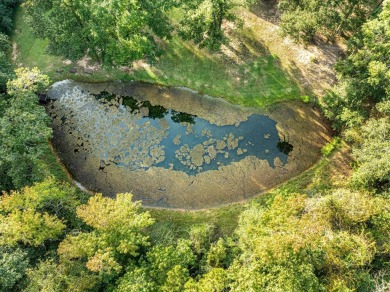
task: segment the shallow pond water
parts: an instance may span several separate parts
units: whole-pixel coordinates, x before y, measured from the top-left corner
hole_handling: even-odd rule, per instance
[[[238,201],[251,197],[296,175],[314,163],[319,156],[319,149],[329,140],[328,129],[323,125],[319,114],[314,109],[300,103],[278,104],[266,111],[233,105],[221,99],[208,96],[185,88],[160,86],[136,82],[123,83],[117,82],[95,84],[79,83],[67,80],[55,83],[47,93],[51,101],[45,106],[51,117],[54,134],[52,141],[59,157],[75,180],[88,189],[112,196],[118,193],[133,193],[133,200],[141,200],[144,206],[170,208],[200,209]]]
[[[250,115],[247,120],[230,125],[217,125],[191,114],[180,112],[157,105],[153,105],[148,101],[139,101],[130,96],[119,96],[105,92],[97,94],[91,94],[75,86],[70,94],[62,95],[48,105],[50,114],[56,124],[62,128],[67,129],[67,133],[77,141],[74,152],[79,152],[81,147],[84,151],[98,155],[101,160],[101,169],[110,164],[114,164],[132,171],[140,169],[147,169],[153,166],[185,172],[190,175],[195,175],[200,172],[215,170],[224,165],[228,165],[249,156],[253,156],[263,160],[267,160],[271,167],[275,167],[274,160],[278,157],[282,164],[287,163],[288,152],[292,150],[292,144],[290,150],[282,152],[281,144],[276,126],[276,122],[264,115],[254,114]]]

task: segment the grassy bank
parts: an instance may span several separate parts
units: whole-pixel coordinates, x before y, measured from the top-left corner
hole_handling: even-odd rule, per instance
[[[206,50],[200,49],[188,42],[183,41],[177,37],[164,44],[165,48],[163,55],[150,63],[136,62],[132,68],[100,68],[94,71],[92,75],[83,72],[83,68],[75,63],[68,64],[61,58],[46,53],[47,41],[35,38],[26,22],[23,10],[19,9],[17,15],[15,32],[12,40],[15,44],[14,55],[14,62],[19,67],[37,67],[54,81],[70,78],[80,81],[98,82],[110,80],[139,80],[173,86],[184,86],[215,96],[222,97],[233,103],[254,107],[264,107],[275,102],[300,98],[301,91],[291,76],[283,70],[278,57],[272,54],[246,31],[239,32],[231,44],[226,45],[220,53],[212,53]],[[76,74],[69,73],[69,69],[75,67],[79,70]],[[237,42],[241,43],[239,49],[235,46]]]

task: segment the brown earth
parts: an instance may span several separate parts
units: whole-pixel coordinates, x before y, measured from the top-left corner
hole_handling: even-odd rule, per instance
[[[201,209],[223,205],[244,200],[255,196],[297,175],[311,166],[319,159],[321,146],[330,141],[330,131],[317,109],[309,105],[298,102],[278,103],[262,111],[255,109],[241,108],[230,104],[223,100],[200,95],[193,91],[181,88],[172,88],[133,82],[134,83],[111,83],[88,85],[83,85],[83,89],[95,93],[105,90],[112,93],[128,95],[150,101],[156,105],[158,99],[159,104],[169,108],[195,114],[215,123],[224,124],[234,124],[244,120],[251,114],[256,113],[267,115],[277,122],[277,127],[281,140],[286,140],[295,147],[289,155],[287,164],[283,165],[277,157],[274,162],[276,167],[271,167],[266,160],[260,160],[253,156],[248,156],[241,160],[226,166],[222,166],[218,169],[199,173],[195,177],[182,172],[153,166],[146,170],[140,170],[130,171],[114,164],[106,165],[102,168],[100,157],[84,151],[74,152],[77,142],[68,134],[67,130],[55,125],[53,142],[62,160],[76,180],[88,189],[108,195],[126,192],[134,193],[134,200],[141,200],[144,206],[187,209]]]

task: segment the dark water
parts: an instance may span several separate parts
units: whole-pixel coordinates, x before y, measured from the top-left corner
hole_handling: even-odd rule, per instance
[[[222,166],[241,160],[247,156],[252,155],[262,160],[267,160],[270,167],[275,167],[274,159],[278,157],[283,164],[287,163],[288,153],[292,151],[293,146],[286,141],[280,141],[275,122],[267,116],[254,114],[238,125],[218,126],[196,116],[168,109],[161,106],[153,106],[147,101],[140,102],[130,97],[123,97],[122,105],[118,105],[118,110],[123,110],[125,106],[131,114],[135,114],[147,108],[146,113],[136,121],[140,131],[147,126],[166,131],[157,145],[165,152],[159,156],[165,159],[158,159],[153,166],[182,171],[190,175],[195,175],[200,172],[217,169]],[[109,155],[102,155],[102,164],[114,163],[132,170],[149,167],[141,167],[138,161],[125,159],[129,154],[137,151],[139,141],[133,145],[130,141],[127,149],[121,149],[121,153],[110,160]],[[94,96],[102,103],[109,103],[115,96],[104,93]],[[161,127],[163,119],[165,126]],[[111,133],[107,135],[116,135]]]

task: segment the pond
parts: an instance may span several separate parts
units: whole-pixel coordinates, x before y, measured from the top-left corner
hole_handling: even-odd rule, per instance
[[[52,100],[47,106],[47,110],[52,118],[54,133],[53,143],[65,165],[76,179],[88,188],[110,195],[120,192],[132,192],[135,198],[140,198],[144,205],[170,207],[188,207],[173,198],[188,191],[186,183],[198,185],[200,181],[215,189],[214,199],[219,197],[226,187],[218,188],[219,177],[224,174],[226,180],[238,171],[250,177],[260,162],[262,170],[283,168],[288,164],[289,156],[296,146],[285,137],[289,137],[288,131],[278,132],[277,122],[267,115],[248,109],[231,105],[222,100],[218,100],[183,88],[167,88],[141,83],[130,83],[82,84],[70,81],[62,81],[53,85],[47,94]],[[191,204],[188,208],[208,206],[208,204]],[[251,166],[247,172],[244,166],[250,162]],[[267,185],[268,176],[264,175],[265,180],[262,184]],[[235,179],[230,179],[229,184],[234,183]],[[204,175],[210,178],[205,180]],[[173,188],[176,194],[172,195]]]

